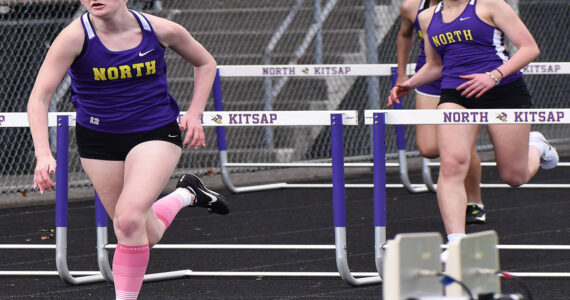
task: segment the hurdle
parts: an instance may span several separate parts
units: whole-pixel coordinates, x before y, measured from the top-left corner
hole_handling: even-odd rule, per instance
[[[394,64],[343,64],[341,65],[243,65],[219,66],[213,87],[214,107],[216,111],[223,111],[223,99],[221,83],[221,77],[331,77],[354,76],[389,76],[395,66]],[[229,162],[227,153],[225,128],[217,126],[218,145],[220,165],[220,172],[223,183],[232,193],[240,193],[285,188],[332,188],[334,184],[326,183],[293,183],[283,182],[243,186],[239,187],[234,185],[229,174],[229,168],[253,167],[278,167],[301,168],[329,168],[333,164],[326,162],[306,162],[272,163]],[[399,163],[386,163],[387,167],[400,167],[400,175],[402,184],[394,183],[387,183],[387,188],[405,188],[410,191],[417,192],[426,192],[429,188],[424,184],[412,184],[408,178],[406,155],[405,150],[399,150]],[[373,163],[363,162],[345,162],[343,167],[352,168],[373,167]],[[398,148],[405,148],[405,138],[403,134],[403,129],[400,125],[396,130],[398,138]],[[345,184],[345,188],[373,188],[373,184],[352,184]],[[289,70],[286,72],[273,72],[267,71],[272,69]],[[333,72],[323,72],[323,70],[338,70]]]
[[[301,77],[360,76],[384,76],[389,74],[391,65],[385,64],[353,64],[351,65],[235,65],[219,66],[213,85],[213,91],[214,107],[216,111],[223,111],[223,96],[221,82],[221,77]],[[238,193],[286,188],[332,188],[334,184],[320,183],[310,183],[306,184],[282,182],[245,186],[239,187],[234,185],[230,176],[228,168],[253,167],[283,167],[306,168],[328,168],[333,167],[331,163],[323,163],[319,162],[307,163],[300,162],[294,163],[258,163],[228,162],[226,135],[224,127],[217,127],[218,146],[220,165],[220,172],[223,183],[232,193]],[[372,163],[344,163],[344,167],[372,167]],[[372,184],[345,184],[345,188],[372,188]],[[282,72],[273,72],[267,71],[275,69],[288,70],[286,73]],[[322,70],[333,70],[341,70],[333,74],[330,72],[322,72]],[[392,187],[400,187],[398,184]]]
[[[400,177],[403,184],[407,191],[411,193],[419,193],[427,191],[436,193],[437,187],[432,178],[430,167],[439,167],[439,162],[430,162],[430,159],[422,158],[421,170],[423,182],[426,186],[419,186],[411,183],[408,176],[406,143],[403,124],[395,124],[395,128],[398,152],[398,157],[400,165]],[[520,71],[525,75],[537,75],[570,74],[570,62],[553,62],[549,63],[541,62],[530,63],[530,64]],[[565,185],[550,185],[532,184],[525,187],[542,188],[565,188],[569,186]],[[391,67],[391,78],[392,86],[396,85],[397,75],[397,67]],[[501,184],[482,184],[481,187],[492,188],[503,188],[509,186]],[[409,64],[406,69],[409,76],[415,73],[415,64]],[[481,162],[481,167],[496,166],[496,162]],[[394,103],[394,109],[402,109],[402,98],[399,103]],[[570,162],[560,162],[557,166],[570,166]]]
[[[49,276],[58,275],[66,282],[72,284],[85,284],[103,281],[106,278],[100,272],[94,271],[83,271],[71,272],[68,267],[67,262],[67,230],[68,220],[67,216],[68,204],[68,156],[69,152],[68,147],[70,116],[74,125],[75,113],[67,112],[63,113],[48,113],[48,127],[57,127],[57,148],[56,159],[57,163],[56,170],[56,181],[59,185],[56,189],[56,196],[55,235],[56,241],[54,245],[36,245],[16,244],[0,245],[0,249],[23,249],[28,250],[32,249],[55,250],[56,267],[57,271],[0,271],[0,275],[7,276]],[[4,113],[5,118],[2,123],[2,127],[29,127],[27,113]]]
[[[284,78],[293,77],[300,78],[362,76],[391,76],[392,86],[397,78],[395,64],[341,64],[337,65],[329,64],[318,65],[313,63],[312,65],[233,65],[219,66],[213,88],[214,108],[218,111],[223,111],[223,96],[221,84],[221,78],[252,77],[261,77],[265,78],[280,77]],[[217,126],[218,145],[221,177],[224,184],[231,192],[238,193],[285,188],[332,188],[332,184],[324,183],[307,183],[303,184],[282,182],[243,186],[235,186],[230,176],[229,168],[245,168],[249,167],[259,168],[263,167],[314,168],[327,168],[332,166],[327,162],[300,162],[276,163],[228,162],[225,128]],[[397,163],[387,163],[386,167],[399,167],[400,183],[387,183],[386,188],[403,188],[412,193],[435,192],[437,188],[432,179],[430,167],[439,165],[427,159],[422,159],[422,183],[411,183],[408,173],[406,142],[403,124],[394,125],[398,159]],[[570,62],[533,62],[521,70],[526,75],[537,75],[570,74]],[[370,168],[374,164],[366,162],[347,162],[343,165],[348,168]],[[364,184],[346,184],[346,188],[374,188],[373,184],[362,183]],[[408,75],[414,74],[415,64],[407,64],[407,71]],[[497,185],[489,184],[484,187],[497,188],[503,188],[507,185]],[[402,109],[401,104],[395,104],[395,109]],[[481,166],[487,166],[493,164],[484,162]],[[570,165],[561,161],[560,166]],[[379,99],[379,104],[384,102],[383,99]],[[547,187],[557,187],[551,185]]]
[[[349,268],[346,232],[346,216],[344,179],[343,126],[358,125],[358,115],[356,111],[271,111],[223,112],[203,112],[203,126],[304,126],[329,125],[331,130],[333,181],[333,217],[335,229],[335,245],[286,245],[200,244],[191,245],[159,244],[152,249],[222,249],[319,250],[334,250],[338,272],[226,272],[196,271],[188,269],[148,274],[144,278],[145,282],[196,276],[240,276],[315,277],[340,277],[352,286],[357,286],[381,283],[381,278],[377,272],[351,272]],[[95,195],[95,213],[96,221],[98,271],[70,271],[67,262],[68,171],[69,157],[69,128],[75,125],[75,113],[48,113],[48,126],[57,127],[56,212],[56,238],[55,245],[0,245],[0,249],[55,249],[56,267],[57,271],[0,271],[0,276],[58,276],[71,285],[76,285],[113,280],[112,273],[108,257],[108,250],[117,246],[108,244],[107,223],[107,215],[97,195]],[[26,113],[6,113],[1,127],[29,127]],[[254,114],[261,120],[268,120],[259,125],[254,122],[243,124],[234,124],[230,122],[232,114]]]
[[[542,124],[547,122],[540,116],[552,117],[550,124],[570,124],[570,109],[506,109],[472,110],[465,111],[459,110],[365,110],[365,124],[373,126],[374,152],[374,205],[385,205],[386,192],[385,179],[386,168],[383,164],[385,159],[385,137],[386,125],[405,124],[432,124],[436,125],[453,124]],[[497,245],[497,249],[502,250],[570,250],[570,245]],[[570,272],[520,272],[512,274],[519,277],[570,277]],[[386,231],[385,218],[381,222],[375,223],[375,230]],[[384,261],[377,261],[376,266],[382,266]],[[528,118],[529,114],[538,116],[537,118]],[[504,187],[501,185],[493,185],[492,187]],[[379,254],[376,259],[382,259]],[[531,184],[527,187],[536,187]],[[522,184],[521,188],[526,186]]]

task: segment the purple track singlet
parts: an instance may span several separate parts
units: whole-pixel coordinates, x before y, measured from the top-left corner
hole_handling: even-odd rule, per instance
[[[166,63],[164,59],[165,48],[159,42],[148,20],[139,12],[131,11],[139,23],[142,33],[142,40],[140,44],[132,49],[121,51],[111,51],[105,47],[98,37],[90,21],[88,12],[84,14],[81,19],[85,34],[85,42],[82,54],[73,63],[68,71],[71,81],[72,102],[76,108],[77,122],[83,126],[93,130],[110,133],[127,133],[145,131],[158,128],[176,120],[180,111],[177,103],[168,92],[167,73]]]
[[[441,57],[443,65],[442,76],[442,89],[454,89],[467,80],[459,77],[461,75],[490,72],[500,66],[510,58],[504,43],[504,33],[497,28],[491,26],[480,19],[476,14],[476,0],[471,0],[461,14],[454,20],[448,23],[443,22],[441,13],[443,1],[437,5],[427,33],[431,44]],[[512,82],[521,77],[522,73],[518,71],[502,79],[500,85]]]

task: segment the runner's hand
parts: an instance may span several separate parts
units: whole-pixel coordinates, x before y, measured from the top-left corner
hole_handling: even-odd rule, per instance
[[[53,182],[49,174],[54,174],[56,169],[56,162],[52,155],[51,154],[35,158],[37,161],[33,179],[34,189],[39,188],[42,195],[46,190],[51,190],[55,187]]]
[[[496,86],[496,82],[492,78],[486,74],[482,73],[477,73],[475,74],[466,75],[462,75],[459,77],[468,80],[456,88],[458,91],[462,90],[464,91],[460,94],[465,97],[470,98],[474,96],[478,98],[486,92],[495,86]]]
[[[192,148],[197,149],[201,147],[206,145],[205,138],[205,134],[201,122],[200,117],[187,113],[180,118],[180,129],[186,132],[183,141],[183,145],[188,147],[190,149]]]
[[[390,95],[389,94],[387,105],[388,107],[395,103],[399,104],[400,102],[399,98],[404,96],[410,93],[411,89],[410,85],[405,83],[395,85],[391,90]]]

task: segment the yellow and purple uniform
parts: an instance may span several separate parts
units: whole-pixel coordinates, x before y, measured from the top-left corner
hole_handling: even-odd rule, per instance
[[[479,18],[476,13],[476,0],[470,0],[463,12],[454,20],[448,23],[443,22],[442,15],[443,1],[436,6],[434,14],[427,31],[430,43],[441,57],[443,66],[442,75],[442,89],[454,89],[468,80],[460,78],[460,75],[489,72],[504,64],[509,58],[509,54],[505,46],[504,32],[486,23]],[[521,72],[517,72],[502,79],[500,85],[511,83],[523,76]]]
[[[72,102],[76,109],[78,123],[84,127],[101,132],[120,134],[145,131],[159,128],[176,120],[180,111],[177,103],[168,92],[167,69],[164,57],[165,49],[158,40],[149,21],[139,12],[131,11],[139,23],[142,33],[142,40],[139,45],[131,49],[120,51],[112,51],[106,48],[97,35],[90,21],[88,13],[84,14],[81,19],[85,34],[85,41],[82,53],[73,63],[68,71],[71,78]]]

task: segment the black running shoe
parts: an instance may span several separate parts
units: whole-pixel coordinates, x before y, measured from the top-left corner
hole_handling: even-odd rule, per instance
[[[486,222],[486,212],[484,208],[481,208],[477,205],[473,204],[471,205],[467,205],[466,214],[466,224],[485,224]]]
[[[226,202],[224,197],[220,194],[206,188],[202,181],[195,175],[191,174],[183,174],[178,181],[176,188],[185,188],[189,190],[195,197],[195,202],[189,206],[198,206],[207,208],[210,213],[214,213],[222,215],[225,215],[229,213],[229,208]]]

